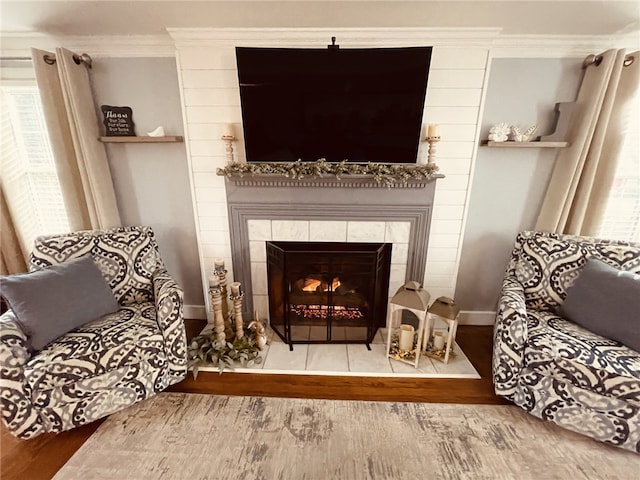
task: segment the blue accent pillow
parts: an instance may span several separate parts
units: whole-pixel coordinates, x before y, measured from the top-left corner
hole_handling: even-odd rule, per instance
[[[569,288],[564,302],[560,309],[561,315],[593,332],[626,345],[636,351],[640,352],[640,275],[631,272],[619,270],[597,259],[590,258],[583,267],[573,286]]]
[[[119,306],[111,290],[91,256],[86,255],[81,257],[28,273],[1,277],[0,282],[0,294],[4,297],[29,340],[30,348],[34,351],[41,350],[45,345],[77,327],[108,314],[118,311]]]

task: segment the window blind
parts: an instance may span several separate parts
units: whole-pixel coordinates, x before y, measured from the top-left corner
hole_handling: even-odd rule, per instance
[[[597,237],[640,242],[640,93],[637,92],[630,104],[625,123],[625,130],[616,172],[605,210],[604,217]]]
[[[33,242],[36,236],[46,234],[69,232],[69,226],[51,150],[37,87],[33,86],[3,86],[1,90],[0,145],[2,149],[2,182],[7,198],[8,205],[20,240],[25,251],[31,251]]]

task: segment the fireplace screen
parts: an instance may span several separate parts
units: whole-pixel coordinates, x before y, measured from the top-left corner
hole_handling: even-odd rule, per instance
[[[270,323],[275,332],[291,347],[296,343],[364,343],[369,345],[378,328],[385,325],[391,250],[391,244],[383,243],[286,242],[267,242],[267,259],[270,319]]]

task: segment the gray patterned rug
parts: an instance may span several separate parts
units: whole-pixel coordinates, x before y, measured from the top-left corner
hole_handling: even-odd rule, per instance
[[[282,479],[554,479],[634,479],[640,468],[640,456],[596,442],[537,419],[514,406],[402,403],[239,397],[173,393],[164,393],[110,417],[77,452],[54,478],[58,480],[69,479]]]

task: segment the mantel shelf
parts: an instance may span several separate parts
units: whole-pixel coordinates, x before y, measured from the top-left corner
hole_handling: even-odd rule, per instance
[[[399,189],[406,188],[410,189],[417,188],[424,188],[429,184],[441,178],[446,178],[443,174],[433,174],[430,178],[416,179],[410,178],[405,181],[399,180],[392,180],[388,182],[384,180],[376,181],[373,175],[363,174],[345,174],[339,179],[332,175],[328,174],[322,177],[307,177],[299,179],[285,177],[279,174],[245,174],[247,175],[234,174],[226,175],[226,180],[236,186],[251,187],[282,187],[289,188],[293,187],[310,188],[314,187],[335,188],[387,188]]]
[[[481,145],[490,147],[505,148],[563,148],[569,146],[569,142],[559,141],[543,141],[521,142],[510,141],[502,142],[488,141],[484,140],[486,141],[482,141]]]
[[[160,137],[144,136],[103,136],[98,139],[104,143],[181,143],[184,141],[183,136],[164,136]]]

